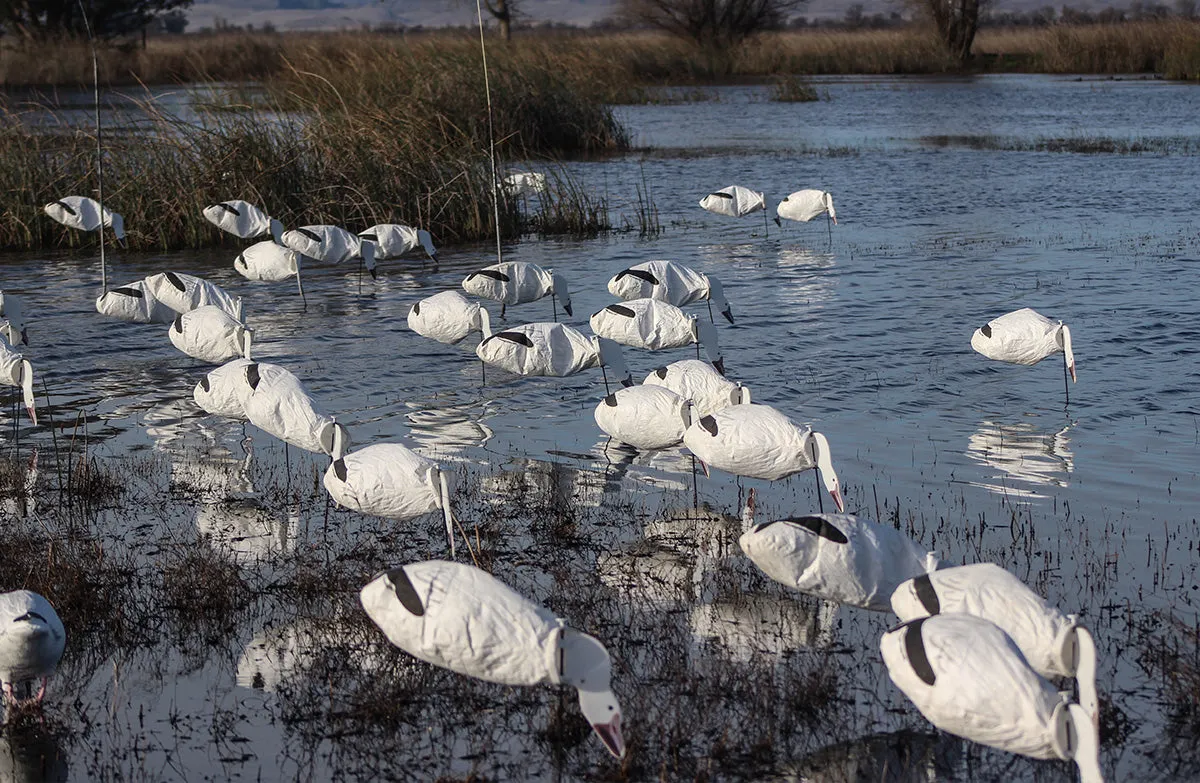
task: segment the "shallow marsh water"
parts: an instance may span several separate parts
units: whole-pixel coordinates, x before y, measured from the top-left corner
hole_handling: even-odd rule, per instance
[[[82,519],[48,500],[62,473],[49,429],[20,424],[19,448],[5,410],[6,454],[22,466],[39,453],[33,501],[5,508],[4,533],[86,534],[138,576],[121,609],[140,626],[110,637],[93,627],[73,635],[42,726],[0,737],[0,774],[29,779],[490,779],[1071,780],[1071,767],[993,752],[935,733],[887,680],[877,649],[889,617],[788,596],[753,571],[736,546],[739,483],[723,473],[698,482],[702,510],[693,509],[689,463],[682,451],[629,458],[608,444],[590,416],[604,389],[596,371],[565,379],[517,379],[490,368],[483,387],[471,340],[454,348],[423,340],[405,327],[407,307],[494,260],[494,248],[444,248],[439,272],[393,261],[375,283],[349,269],[312,268],[304,311],[290,284],[250,284],[232,270],[235,243],[218,252],[112,257],[114,283],[166,269],[198,273],[244,296],[260,359],[289,365],[362,444],[399,438],[454,468],[458,511],[496,575],[609,643],[631,751],[623,766],[606,758],[568,695],[479,684],[416,664],[388,646],[357,608],[356,588],[386,566],[445,554],[437,520],[398,524],[329,510],[317,484],[324,462],[196,410],[189,391],[207,369],[172,349],[164,327],[105,322],[91,308],[99,278],[93,257],[6,258],[0,289],[25,294],[35,369],[47,382],[59,445],[86,443],[125,491]],[[1197,416],[1200,256],[1200,91],[1193,85],[993,76],[969,80],[833,79],[820,83],[826,102],[770,104],[765,88],[719,88],[716,102],[620,108],[645,151],[622,159],[568,164],[565,170],[608,201],[614,222],[634,222],[635,187],[648,183],[665,231],[647,240],[630,231],[588,241],[530,240],[505,246],[506,258],[552,266],[570,279],[577,326],[610,301],[605,281],[630,263],[673,258],[721,278],[738,323],[717,325],[728,370],[761,400],[826,433],[851,511],[898,524],[950,561],[996,560],[1088,622],[1098,636],[1101,692],[1116,705],[1102,759],[1110,780],[1193,779],[1200,760],[1180,726],[1176,682],[1154,666],[1155,652],[1194,632],[1200,420]],[[1080,376],[1064,406],[1062,364],[1052,358],[1031,369],[992,363],[970,351],[970,332],[991,318],[1026,305],[1071,324]],[[735,182],[766,191],[770,202],[805,186],[833,191],[841,226],[772,224],[710,216],[695,205],[709,191]],[[803,474],[772,485],[754,481],[762,517],[815,510],[814,478]],[[1041,139],[1155,140],[1152,154],[1125,155],[1035,151]],[[636,379],[688,353],[627,351]],[[506,324],[549,318],[549,301],[509,309]]]

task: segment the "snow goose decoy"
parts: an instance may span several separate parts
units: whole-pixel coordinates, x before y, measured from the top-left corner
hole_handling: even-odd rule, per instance
[[[880,649],[892,681],[933,725],[944,731],[991,747],[1039,759],[1058,759],[1076,762],[1083,783],[1101,783],[1098,731],[1091,717],[1081,705],[1065,702],[1055,688],[1033,670],[1015,643],[997,626],[981,618],[959,613],[935,615],[909,622],[883,634]]]
[[[620,389],[604,398],[595,408],[594,417],[600,429],[617,440],[643,450],[655,451],[670,448],[682,442],[684,433],[692,421],[692,406],[688,400],[661,386],[636,385]]]
[[[649,298],[642,298],[608,306],[592,315],[589,322],[593,333],[623,345],[651,350],[678,348],[693,344],[697,345],[697,356],[702,345],[713,366],[721,375],[725,374],[724,362],[719,350],[716,330],[711,322],[705,322],[669,303]]]
[[[333,461],[324,474],[324,484],[331,497],[340,505],[362,513],[398,520],[406,520],[439,510],[443,513],[451,555],[455,555],[453,532],[453,518],[446,475],[438,464],[397,443],[374,444],[348,454],[343,454],[343,435],[341,429],[334,433]]]
[[[778,204],[776,209],[777,213],[776,222],[780,226],[780,218],[800,222],[808,222],[823,214],[827,216],[827,222],[837,225],[837,218],[832,196],[829,192],[816,189],[806,189],[791,193]]]
[[[377,224],[358,234],[359,238],[375,244],[375,257],[377,261],[399,258],[420,246],[433,263],[434,271],[437,272],[438,255],[429,232],[423,229],[417,229],[401,224]]]
[[[996,318],[974,332],[971,339],[971,345],[974,350],[988,358],[1009,363],[1030,366],[1034,365],[1048,357],[1058,353],[1064,353],[1064,383],[1069,403],[1069,384],[1065,384],[1068,372],[1072,382],[1076,381],[1075,361],[1072,346],[1070,330],[1062,321],[1053,321],[1030,308],[1024,308]]]
[[[780,412],[769,406],[751,403],[726,407],[715,413],[698,417],[684,434],[684,445],[706,466],[713,466],[734,475],[775,481],[809,469],[816,469],[818,479],[833,498],[839,512],[845,511],[837,475],[833,469],[828,441],[824,435],[809,428],[801,428]]]
[[[128,284],[109,290],[96,299],[96,309],[100,314],[134,323],[154,323],[169,324],[173,322],[177,313],[154,296],[143,279]]]
[[[725,378],[710,364],[697,360],[689,359],[675,362],[656,369],[647,376],[642,384],[664,387],[693,402],[695,417],[704,416],[712,414],[732,404],[748,404],[752,401],[749,388]]]
[[[602,337],[590,337],[571,327],[557,323],[539,322],[510,328],[493,334],[479,343],[475,352],[481,360],[517,375],[565,377],[593,367],[613,367],[622,386],[632,386],[633,382],[617,344]],[[604,381],[607,388],[607,373]]]
[[[233,265],[235,270],[245,278],[256,281],[279,282],[295,275],[302,302],[305,298],[300,273],[302,254],[274,241],[267,240],[255,244],[247,248],[235,258]]]
[[[18,343],[28,345],[27,329],[23,313],[23,306],[20,298],[0,291],[0,321],[0,335],[7,339],[10,344],[14,346]]]
[[[281,240],[282,244],[303,255],[321,262],[337,264],[359,258],[373,278],[377,277],[375,254],[376,247],[374,242],[364,239],[340,227],[329,225],[311,225],[284,232]]]
[[[760,210],[764,211],[764,227],[768,225],[764,193],[754,191],[738,185],[732,185],[713,192],[706,196],[699,202],[699,206],[707,211],[724,216],[739,218]]]
[[[343,426],[320,410],[316,402],[295,375],[281,366],[253,361],[242,369],[241,400],[247,420],[271,435],[306,451],[333,455],[335,431],[341,430],[342,445],[349,445],[350,439]]]
[[[255,239],[269,234],[275,243],[281,241],[283,230],[281,222],[269,216],[260,208],[243,200],[230,200],[205,207],[202,212],[205,218],[219,229],[243,239]]]
[[[240,297],[233,296],[217,285],[195,276],[170,272],[166,272],[148,276],[145,280],[145,288],[163,304],[180,314],[208,305],[216,306],[239,321],[242,317],[242,301]]]
[[[484,340],[491,336],[490,318],[487,310],[477,303],[470,301],[456,291],[444,291],[416,302],[410,309],[407,318],[408,327],[422,336],[447,344],[456,344],[473,332],[482,332]]]
[[[255,362],[245,358],[238,358],[212,370],[198,382],[193,391],[193,399],[200,408],[209,414],[240,420],[247,420],[244,403],[246,381],[245,368]]]
[[[916,577],[898,586],[891,598],[891,607],[903,622],[943,613],[965,613],[989,621],[1005,632],[1021,651],[1031,667],[1043,677],[1070,677],[1078,680],[1080,705],[1094,717],[1098,716],[1098,700],[1095,683],[1096,669],[1095,643],[1089,631],[1080,624],[1077,617],[1065,615],[1030,589],[1019,579],[1001,567],[991,563],[979,563],[943,569]]]
[[[253,331],[242,322],[216,305],[207,305],[181,314],[176,317],[169,331],[169,337],[173,345],[184,353],[198,360],[216,364],[224,363],[239,356],[250,360]]]
[[[103,227],[111,227],[118,242],[124,245],[125,237],[123,217],[107,208],[102,208],[98,202],[88,197],[68,196],[45,205],[44,210],[46,214],[56,221],[68,227],[88,232],[99,230]]]
[[[681,264],[669,261],[650,261],[627,268],[609,280],[607,287],[611,294],[623,300],[650,298],[660,300],[679,307],[703,299],[709,301],[711,321],[711,305],[716,304],[719,311],[730,323],[734,322],[730,305],[725,298],[722,285],[716,277],[698,272]]]
[[[397,567],[378,576],[361,590],[360,598],[365,611],[392,643],[420,660],[474,678],[510,686],[556,685],[567,684],[577,688],[581,711],[609,752],[620,759],[626,751],[621,731],[621,709],[610,685],[611,659],[605,647],[594,638],[570,627],[548,610],[533,603],[481,569],[453,562],[429,561]]]
[[[501,314],[503,318],[507,306],[536,301],[548,295],[552,298],[555,318],[557,320],[556,300],[560,299],[568,316],[573,315],[568,285],[562,275],[528,262],[503,262],[479,270],[468,275],[462,282],[462,286],[468,293],[502,303]]]
[[[894,528],[860,519],[848,514],[815,514],[769,521],[755,525],[742,534],[739,543],[744,553],[770,578],[797,591],[840,603],[875,611],[888,611],[892,594],[903,582],[938,568],[940,563],[937,557]]]
[[[4,338],[0,335],[0,383],[22,388],[23,401],[32,423],[36,426],[38,422],[36,411],[33,386],[34,380],[32,365],[21,353],[15,352]]]
[[[0,594],[0,685],[7,700],[16,701],[15,687],[40,680],[40,690],[31,698],[40,703],[44,696],[48,679],[53,675],[64,651],[66,638],[64,626],[51,604],[42,596],[26,589]],[[26,692],[33,692],[31,685]]]

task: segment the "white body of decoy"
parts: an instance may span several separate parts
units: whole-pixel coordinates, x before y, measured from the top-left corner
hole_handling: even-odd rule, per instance
[[[46,680],[53,675],[64,651],[66,638],[64,626],[51,604],[42,595],[26,590],[18,590],[0,594],[0,687],[8,698],[14,698],[14,687],[39,679],[42,686],[36,698],[40,701],[45,689]]]
[[[696,418],[684,435],[684,445],[705,464],[735,475],[774,481],[816,467],[825,487],[833,499],[839,511],[845,511],[838,478],[833,468],[828,441],[823,434],[797,425],[786,416],[770,406],[753,403],[726,407],[715,413]]]
[[[200,408],[211,414],[241,420],[247,420],[243,399],[247,396],[248,385],[245,368],[254,363],[250,359],[240,358],[229,362],[211,371],[199,381],[193,391],[193,399]]]
[[[1008,571],[992,563],[980,563],[943,569],[917,577],[900,585],[891,596],[891,608],[903,622],[942,613],[963,613],[982,618],[1001,628],[1020,649],[1031,667],[1044,677],[1072,677],[1078,680],[1081,706],[1093,716],[1098,715],[1098,700],[1095,683],[1096,669],[1095,643],[1089,631],[1080,625],[1077,617],[1063,614]]]
[[[107,208],[102,210],[98,202],[88,197],[68,196],[45,205],[44,210],[47,215],[58,222],[69,227],[88,232],[99,230],[102,226],[112,228],[116,239],[123,241],[125,236],[123,217]]]
[[[559,299],[568,315],[573,315],[568,285],[564,278],[553,271],[528,262],[504,262],[471,273],[464,279],[462,286],[468,293],[508,305],[514,305],[535,301],[549,295]]]
[[[592,315],[589,322],[593,333],[623,345],[651,350],[678,348],[694,344],[700,345],[717,371],[724,376],[725,368],[718,344],[717,332],[711,322],[702,320],[685,312],[675,305],[649,298],[643,298],[610,305]]]
[[[235,258],[233,266],[238,273],[250,280],[276,282],[298,275],[301,262],[301,253],[275,242],[267,240],[255,244],[247,248]]]
[[[691,423],[691,403],[663,386],[636,385],[620,389],[604,398],[595,408],[594,416],[598,426],[609,435],[617,440],[643,450],[659,450],[669,448],[682,442],[684,433]]]
[[[447,478],[437,463],[414,452],[402,444],[394,443],[374,444],[348,454],[342,454],[341,432],[335,435],[333,461],[324,474],[324,484],[331,497],[341,506],[363,513],[404,521],[439,509],[444,517],[448,541],[454,555],[453,520]]]
[[[177,313],[154,296],[147,287],[143,279],[122,286],[110,289],[96,299],[96,309],[100,314],[126,321],[138,323],[156,323],[169,324],[173,322]]]
[[[358,234],[359,238],[376,244],[375,257],[377,261],[398,258],[419,247],[423,249],[427,256],[436,264],[438,257],[429,232],[423,229],[417,229],[401,224],[377,224]]]
[[[729,322],[734,323],[731,308],[725,298],[722,285],[716,277],[698,272],[686,266],[670,261],[650,261],[633,266],[623,270],[609,280],[607,287],[610,293],[623,300],[650,298],[660,300],[679,307],[703,299],[709,300]]]
[[[817,189],[807,189],[791,193],[778,204],[776,210],[779,218],[802,222],[807,222],[823,214],[827,214],[836,226],[837,220],[832,197],[830,193]]]
[[[15,351],[4,338],[0,335],[0,383],[21,388],[23,401],[27,411],[33,424],[37,426],[37,419],[34,394],[34,376],[31,363],[20,353]]]
[[[444,291],[416,302],[410,309],[407,318],[409,328],[421,335],[448,344],[458,343],[473,332],[481,332],[484,339],[491,336],[490,318],[487,310],[479,304],[469,300],[457,291]]]
[[[205,218],[215,226],[242,239],[255,239],[269,234],[275,242],[279,242],[284,231],[281,222],[268,216],[262,209],[243,200],[229,200],[205,207],[202,212]]]
[[[513,195],[521,195],[538,194],[546,191],[548,186],[546,174],[538,172],[517,172],[505,176],[503,180],[504,188]]]
[[[23,304],[19,297],[0,291],[0,333],[11,345],[28,344],[27,327],[25,321]]]
[[[145,287],[156,298],[165,305],[180,314],[205,306],[216,306],[231,316],[239,320],[243,317],[241,297],[233,296],[219,286],[195,276],[170,272],[166,272],[148,276],[145,280]]]
[[[321,262],[337,264],[347,261],[361,258],[367,270],[374,275],[376,266],[375,251],[375,243],[359,237],[343,228],[330,225],[311,225],[284,232],[281,240],[282,244],[304,255]]]
[[[746,555],[770,578],[792,589],[832,601],[875,611],[888,611],[891,594],[905,581],[938,568],[940,563],[937,557],[894,528],[843,514],[812,514],[757,524],[742,534],[739,543]]]
[[[933,725],[946,732],[999,749],[1036,758],[1074,760],[1084,783],[1101,783],[1098,731],[1089,714],[1079,705],[1065,702],[1056,689],[1031,668],[1017,646],[1000,628],[983,619],[964,614],[942,614],[909,622],[885,633],[879,645],[891,679]]]
[[[642,384],[665,387],[693,403],[695,417],[712,414],[730,405],[737,404],[747,404],[751,402],[749,388],[726,379],[712,365],[699,360],[689,359],[675,362],[656,369],[647,376]]]
[[[765,199],[763,194],[738,185],[733,185],[713,192],[702,199],[698,204],[704,209],[714,213],[731,217],[740,217],[761,210],[765,210]]]
[[[295,375],[281,366],[253,361],[244,367],[243,374],[245,386],[237,386],[243,390],[242,402],[247,420],[269,434],[301,449],[316,453],[333,454],[336,430],[341,430],[342,443],[348,447],[350,440],[343,426],[320,410],[316,402]]]
[[[173,345],[185,354],[201,361],[217,364],[225,363],[240,356],[247,359],[251,357],[252,329],[216,305],[206,305],[184,313],[176,317],[169,331],[169,336]]]
[[[471,566],[452,562],[430,561],[393,568],[363,587],[359,597],[366,612],[393,644],[422,661],[482,680],[512,686],[556,685],[565,684],[577,687],[581,711],[607,749],[618,758],[624,755],[620,706],[610,687],[611,660],[604,646],[595,638],[571,628],[547,609],[533,603],[491,575]]]
[[[993,320],[973,333],[971,343],[973,349],[988,358],[1009,363],[1024,365],[1033,365],[1052,355],[1063,353],[1067,370],[1074,382],[1076,378],[1075,362],[1069,329],[1062,321],[1054,321],[1029,308],[1023,308]]]
[[[632,386],[632,380],[618,345],[604,338],[586,335],[571,327],[557,323],[540,322],[510,328],[493,334],[479,343],[475,352],[482,361],[518,375],[565,377],[593,367],[611,367],[623,386]]]

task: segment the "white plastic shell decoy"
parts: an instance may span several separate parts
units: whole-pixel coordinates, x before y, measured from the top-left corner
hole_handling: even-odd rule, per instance
[[[711,322],[704,321],[686,313],[676,306],[659,300],[643,298],[610,305],[592,315],[589,322],[593,332],[599,336],[627,346],[656,350],[684,347],[693,344],[701,346],[718,372],[724,376],[725,368],[718,344],[717,332]]]
[[[491,336],[490,318],[486,308],[467,299],[456,291],[444,291],[416,302],[410,309],[407,318],[408,327],[422,336],[447,344],[456,344],[473,332],[481,332],[485,340]]]
[[[710,212],[731,217],[741,217],[759,210],[765,210],[765,199],[763,194],[738,185],[732,185],[713,192],[703,198],[699,203],[702,208]]]
[[[505,329],[480,342],[476,349],[477,356],[483,361],[517,375],[567,377],[589,368],[602,367],[612,368],[622,385],[631,386],[632,381],[618,345],[603,338],[586,335],[571,327],[556,323],[539,322]]]
[[[660,386],[636,385],[620,389],[604,398],[595,408],[594,417],[600,429],[617,440],[643,450],[660,450],[678,445],[691,421],[691,403],[668,389]]]
[[[283,227],[280,221],[270,217],[260,208],[243,200],[229,200],[205,207],[202,211],[205,218],[216,227],[239,238],[248,240],[270,235],[275,243],[281,241]]]
[[[704,274],[672,261],[651,261],[635,265],[620,272],[608,281],[607,287],[610,293],[623,300],[646,298],[656,299],[680,307],[699,300],[709,300],[730,323],[734,322],[730,305],[726,301],[721,283],[715,276]]]
[[[689,359],[675,362],[656,369],[645,378],[642,385],[652,385],[667,388],[681,397],[692,401],[696,417],[710,415],[732,404],[749,404],[751,400],[750,388],[724,378],[712,365],[699,360]]]

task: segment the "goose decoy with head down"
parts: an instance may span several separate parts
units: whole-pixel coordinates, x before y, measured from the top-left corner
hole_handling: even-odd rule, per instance
[[[571,327],[557,323],[540,322],[510,328],[493,334],[479,343],[475,353],[482,361],[518,375],[565,377],[593,367],[611,367],[622,385],[630,387],[633,383],[618,344],[601,337],[590,337]]]
[[[714,367],[721,375],[725,374],[724,362],[719,349],[716,330],[711,322],[707,322],[686,313],[676,306],[659,300],[643,298],[610,305],[590,317],[590,327],[595,334],[623,345],[651,350],[658,350],[696,345],[698,355],[701,345]]]
[[[437,270],[438,254],[428,231],[400,224],[377,224],[359,233],[359,239],[374,243],[376,261],[400,258],[419,246],[433,263],[435,272]]]
[[[350,439],[343,426],[332,417],[324,413],[296,376],[281,366],[262,362],[252,362],[244,366],[239,387],[246,418],[254,425],[285,442],[307,451],[333,455],[336,431],[341,430],[343,449],[350,444]]]
[[[111,228],[116,239],[123,245],[125,240],[123,217],[107,208],[102,209],[97,201],[88,197],[68,196],[45,205],[44,210],[46,214],[56,221],[66,226],[87,232],[96,231],[106,227]]]
[[[422,661],[477,679],[509,686],[566,685],[576,687],[582,713],[609,752],[618,759],[624,756],[620,706],[611,688],[611,659],[606,649],[597,639],[570,627],[550,611],[531,602],[488,573],[468,565],[442,561],[427,561],[394,568],[380,575],[364,587],[359,596],[365,611],[393,644]]]
[[[462,282],[462,286],[468,293],[502,303],[502,317],[507,306],[531,302],[550,296],[553,302],[560,300],[568,316],[573,315],[569,289],[565,278],[552,270],[527,262],[503,262],[479,270],[468,275]]]
[[[96,299],[96,309],[100,314],[125,321],[137,323],[156,323],[169,324],[173,322],[177,313],[154,296],[147,286],[145,280],[138,280],[128,284],[110,289]]]
[[[610,293],[623,300],[650,298],[666,302],[679,307],[703,299],[709,301],[711,318],[711,305],[715,304],[718,310],[730,323],[734,322],[730,305],[725,298],[722,285],[715,276],[704,274],[672,261],[651,261],[635,265],[620,272],[609,280],[607,287]]]
[[[710,415],[732,404],[749,404],[751,400],[750,388],[724,378],[711,364],[698,360],[689,359],[675,362],[656,369],[645,378],[643,385],[661,386],[692,402],[695,417]]]
[[[284,232],[281,239],[282,244],[303,255],[324,263],[340,264],[348,260],[360,259],[374,279],[377,275],[376,270],[375,243],[362,238],[340,227],[329,225],[311,225]]]
[[[216,305],[206,305],[181,314],[176,317],[168,333],[172,344],[182,352],[198,360],[215,364],[221,364],[240,356],[247,359],[251,358],[251,346],[253,331],[242,322]]]
[[[241,297],[233,296],[215,284],[195,276],[172,272],[153,274],[145,278],[145,288],[156,298],[165,305],[180,314],[205,306],[216,306],[234,318],[239,320],[243,318]]]
[[[275,243],[281,242],[283,227],[281,222],[269,216],[260,208],[243,200],[229,200],[205,207],[202,212],[206,219],[221,230],[247,240],[270,235]]]
[[[471,301],[456,291],[444,291],[416,302],[410,309],[407,318],[408,327],[422,336],[447,344],[456,344],[473,332],[481,332],[484,340],[491,336],[490,318],[487,310],[479,304]]]
[[[988,358],[1008,363],[1030,366],[1058,353],[1064,353],[1064,383],[1067,387],[1069,400],[1069,385],[1065,384],[1065,378],[1068,373],[1072,382],[1076,381],[1075,361],[1069,327],[1061,321],[1054,321],[1029,308],[1024,308],[996,318],[974,332],[971,339],[971,345],[974,350]]]

